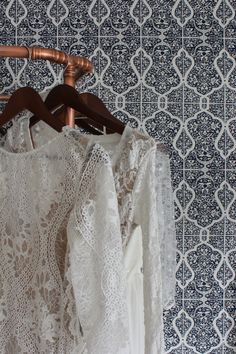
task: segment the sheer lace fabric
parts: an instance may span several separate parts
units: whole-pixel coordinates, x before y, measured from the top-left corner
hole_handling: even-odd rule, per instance
[[[68,225],[68,234],[70,253],[71,272],[72,282],[76,300],[77,312],[82,328],[88,354],[103,354],[120,353],[129,354],[129,349],[127,332],[128,324],[126,315],[127,311],[125,299],[125,284],[123,264],[123,256],[115,187],[112,174],[112,169],[104,168],[103,163],[109,164],[108,155],[107,160],[103,162],[104,156],[100,157],[100,168],[93,168],[97,161],[97,155],[87,163],[78,191],[79,206],[74,209]]]
[[[64,347],[71,349],[72,343],[68,332],[63,330],[64,324],[59,315],[65,311],[64,306],[63,276],[64,270],[65,229],[68,216],[74,197],[71,192],[75,187],[75,180],[69,185],[65,182],[72,179],[72,171],[69,167],[70,162],[73,163],[73,159],[67,159],[74,152],[68,151],[73,147],[67,144],[63,146],[64,135],[60,135],[55,144],[50,144],[50,158],[47,149],[41,149],[36,153],[11,154],[1,151],[1,213],[0,217],[1,233],[1,283],[2,287],[1,302],[0,345],[3,349],[3,353],[7,353],[10,345],[12,353],[51,353],[64,352]],[[79,175],[84,153],[82,150],[76,152],[78,160],[76,164],[76,171]]]
[[[36,150],[22,152],[25,142],[14,149],[19,153],[13,153],[0,148],[0,198],[1,202],[0,225],[0,263],[1,267],[0,282],[0,343],[1,353],[7,354],[46,353],[54,354],[85,353],[108,354],[127,347],[126,328],[126,312],[122,271],[122,251],[120,230],[114,222],[119,220],[114,182],[111,178],[112,170],[107,153],[97,144],[89,148],[89,154],[84,145],[66,129],[47,143]],[[106,210],[106,215],[99,213],[98,207],[103,197],[111,202]],[[105,190],[102,184],[97,184],[96,174],[109,182]],[[103,240],[102,226],[106,220],[106,232]],[[96,268],[96,282],[92,281],[93,272]],[[74,264],[79,266],[75,274]],[[100,227],[94,227],[100,221]],[[82,325],[83,333],[79,330]],[[76,285],[77,292],[73,292]]]
[[[176,249],[176,242],[174,220],[173,195],[171,183],[169,160],[168,156],[157,149],[155,141],[146,135],[127,127],[119,140],[116,134],[112,136],[90,137],[91,141],[97,141],[102,144],[111,157],[113,165],[113,174],[115,181],[118,203],[123,247],[124,252],[137,225],[141,225],[143,244],[144,313],[145,327],[145,354],[164,354],[164,346],[162,313],[164,308],[170,306],[174,303],[175,287]],[[143,326],[140,322],[140,332]]]
[[[164,309],[168,309],[175,304],[175,287],[176,255],[177,245],[176,238],[174,208],[174,198],[171,180],[170,162],[168,157],[164,152],[156,150],[155,165],[156,165],[155,172],[155,183],[157,207],[157,215],[159,216],[158,225],[158,232],[160,236],[161,262],[162,286],[162,301]]]
[[[119,212],[123,250],[124,252],[137,225],[141,226],[143,242],[144,285],[145,349],[145,354],[160,354],[164,353],[162,315],[163,309],[172,305],[174,301],[175,288],[176,246],[173,203],[173,195],[170,175],[169,158],[165,153],[158,149],[155,141],[148,136],[132,129],[127,126],[121,138],[117,134],[99,137],[88,136],[84,138],[88,145],[95,141],[99,142],[110,155],[113,166],[113,176],[115,183]]]

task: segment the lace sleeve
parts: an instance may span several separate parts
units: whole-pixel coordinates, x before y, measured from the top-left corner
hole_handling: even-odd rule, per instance
[[[144,309],[145,331],[145,353],[150,354],[164,354],[163,326],[162,287],[161,277],[162,273],[160,251],[160,239],[158,223],[156,191],[156,184],[155,182],[156,176],[155,152],[156,150],[154,146],[145,156],[138,171],[133,191],[134,203],[134,222],[140,226],[141,224],[143,241],[143,257],[144,291]]]
[[[78,189],[78,198],[74,212],[69,224],[69,240],[71,275],[76,302],[77,313],[80,321],[87,351],[90,354],[111,354],[121,353],[128,354],[127,321],[123,267],[123,258],[118,207],[111,165],[108,156],[99,145],[95,145],[91,157],[84,170],[80,185]]]
[[[156,151],[156,187],[157,209],[158,222],[161,246],[162,283],[162,287],[163,305],[164,309],[167,309],[174,305],[175,301],[175,285],[176,263],[176,253],[177,251],[174,214],[174,203],[171,179],[170,164],[168,155],[160,151]]]
[[[175,292],[176,245],[173,202],[173,195],[171,183],[169,160],[168,156],[163,152],[157,150],[155,147],[148,151],[142,162],[137,175],[134,188],[134,219],[135,223],[141,225],[143,237],[143,260],[144,282],[145,351],[145,353],[152,354],[160,354],[164,353],[163,327],[163,309],[173,303]]]

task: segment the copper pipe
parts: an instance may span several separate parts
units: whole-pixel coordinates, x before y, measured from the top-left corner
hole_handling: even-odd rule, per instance
[[[64,72],[64,83],[69,85],[73,87],[75,87],[76,79],[76,75],[77,71],[76,68],[78,68],[74,65],[69,65]],[[67,108],[66,117],[65,122],[66,120],[66,124],[74,128],[75,124],[75,111],[71,108]]]
[[[0,101],[8,101],[9,100],[11,96],[7,95],[0,95]]]
[[[25,58],[29,58],[33,60],[43,59],[44,60],[48,60],[55,63],[62,64],[65,66],[73,65],[76,66],[77,70],[81,70],[82,73],[90,73],[94,71],[93,64],[86,58],[77,56],[69,55],[61,51],[55,49],[36,47],[26,48],[28,47],[12,46],[0,46],[0,57],[6,57]]]
[[[56,63],[61,64],[65,66],[64,78],[64,82],[69,85],[75,87],[75,84],[79,77],[86,73],[93,73],[94,69],[93,64],[86,58],[81,57],[77,56],[69,55],[61,51],[54,49],[37,47],[33,47],[9,46],[0,46],[0,57],[26,58],[30,59],[35,60],[41,59]],[[68,108],[66,118],[66,124],[74,128],[74,118],[75,114],[73,109]],[[0,95],[0,100],[6,101],[10,98],[6,95]]]
[[[27,47],[13,46],[0,46],[0,57],[8,57],[25,58],[29,58],[29,51]]]

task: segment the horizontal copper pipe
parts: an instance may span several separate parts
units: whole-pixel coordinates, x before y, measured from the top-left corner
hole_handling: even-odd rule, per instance
[[[29,51],[27,47],[13,46],[5,46],[1,45],[0,48],[0,57],[9,57],[24,58],[28,58],[29,56]]]
[[[0,101],[8,101],[9,100],[11,96],[7,95],[0,95]]]
[[[55,63],[61,64],[65,66],[69,66],[71,65],[75,66],[78,71],[82,71],[82,73],[90,73],[94,71],[93,64],[86,58],[77,56],[69,55],[61,51],[54,49],[49,48],[33,47],[9,46],[0,46],[0,57],[28,58],[34,60],[42,59],[44,60],[48,60]]]

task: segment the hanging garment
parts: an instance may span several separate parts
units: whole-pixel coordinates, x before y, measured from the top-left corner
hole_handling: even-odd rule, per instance
[[[104,147],[111,157],[118,201],[121,226],[123,247],[125,251],[137,225],[141,227],[142,233],[143,255],[143,281],[145,335],[145,354],[164,353],[163,322],[162,314],[164,309],[174,305],[175,285],[176,253],[176,241],[174,220],[173,195],[170,172],[169,157],[162,151],[157,149],[156,142],[146,134],[141,133],[127,125],[121,137],[118,133],[104,136],[87,136],[88,141],[98,142]],[[136,343],[139,338],[135,337],[130,340]],[[141,322],[139,331],[144,331]]]
[[[143,323],[140,322],[138,327],[135,318],[129,318],[130,328],[130,333],[135,333],[131,328],[138,328],[135,335],[129,340],[134,343],[139,341],[137,333],[142,333],[145,338],[145,354],[164,354],[163,326],[162,315],[164,309],[174,305],[175,285],[176,251],[176,244],[174,220],[173,197],[170,172],[169,159],[165,152],[158,149],[155,141],[147,135],[127,126],[122,135],[116,134],[101,136],[84,135],[84,140],[88,145],[95,142],[100,143],[109,154],[112,162],[119,209],[124,255],[137,226],[141,227],[143,250],[143,291],[145,334]],[[21,141],[18,146],[22,148],[32,149],[32,140],[37,144],[40,144],[40,128],[46,135],[47,125],[40,121],[32,130],[32,139],[27,127],[19,128],[19,124],[15,123]],[[17,141],[15,134],[13,134],[12,143]],[[47,134],[58,134],[50,129]],[[132,300],[140,301],[142,295]],[[129,309],[130,315],[133,310]]]
[[[123,256],[116,194],[109,155],[97,143],[86,148],[76,131],[66,128],[45,144],[34,150],[16,153],[0,147],[0,196],[1,202],[0,225],[0,268],[0,349],[3,354],[37,353],[42,354],[76,354],[80,353],[101,354],[124,353],[129,354],[127,328],[127,321],[123,267]]]

